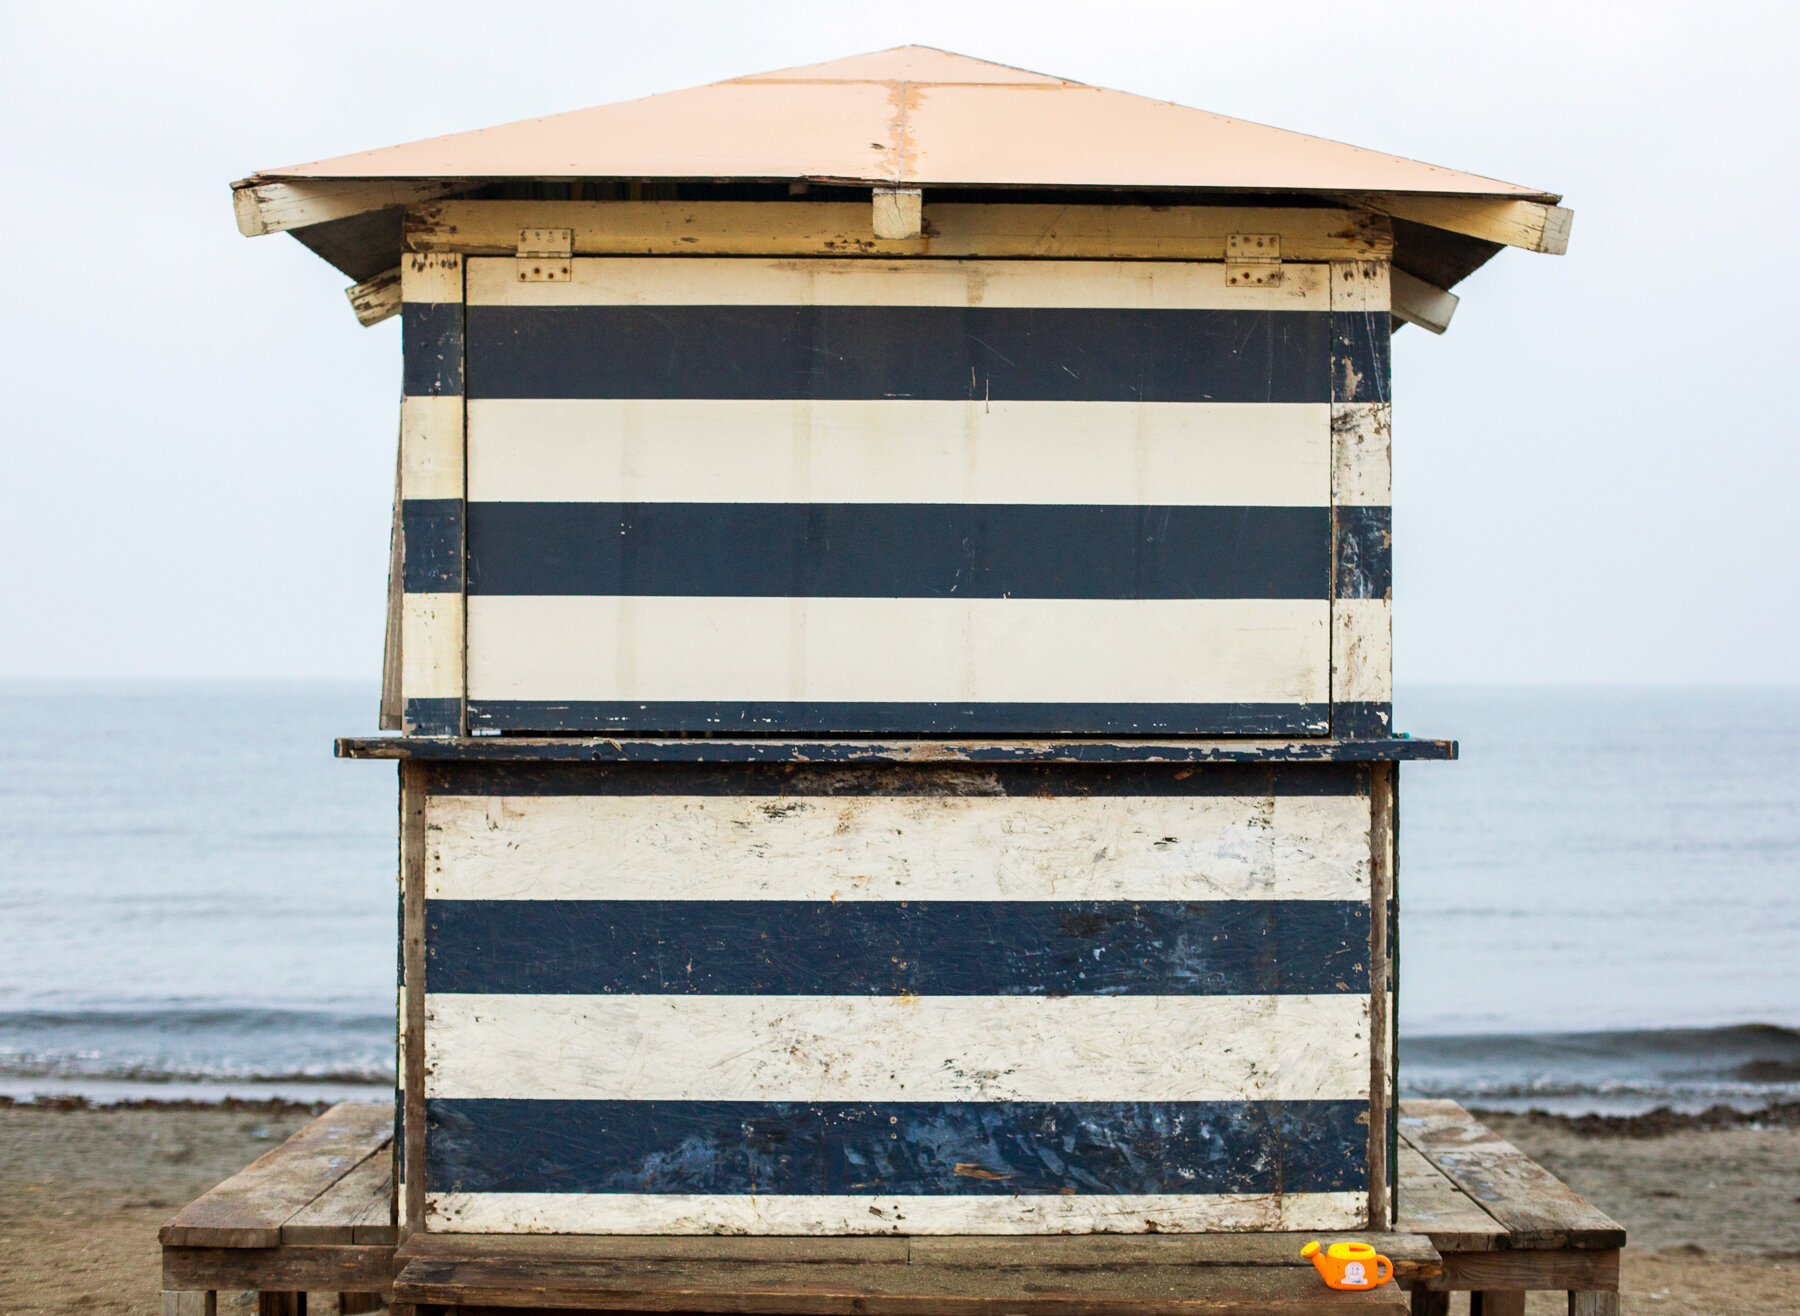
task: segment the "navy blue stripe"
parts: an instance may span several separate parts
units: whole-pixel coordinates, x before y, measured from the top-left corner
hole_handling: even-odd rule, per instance
[[[1246,995],[1368,993],[1369,920],[1367,903],[1344,901],[1030,901],[432,900],[426,905],[427,989],[435,993],[683,995],[911,996]],[[593,860],[597,888],[609,858],[597,853]]]
[[[1367,701],[1362,702],[1346,701],[1334,704],[1332,708],[1332,736],[1347,738],[1383,738],[1391,734],[1393,719],[1392,703]]]
[[[471,306],[468,311],[468,379],[471,398],[927,399],[1302,403],[1331,401],[1328,313],[1292,311],[876,306],[590,306]]]
[[[426,1102],[428,1190],[435,1193],[842,1194],[920,1195],[1305,1193],[1367,1190],[1366,1102],[924,1102],[802,1103],[431,1099]]]
[[[899,598],[926,597],[1084,599],[1301,599],[1330,597],[1332,510],[1321,507],[1071,505],[476,502],[468,505],[469,587],[472,594]]]
[[[1391,318],[1388,311],[1334,312],[1331,316],[1331,400],[1335,402],[1366,402],[1385,403],[1391,401]]]
[[[454,396],[462,393],[464,377],[464,305],[459,302],[435,303],[406,302],[402,308],[403,392],[404,396]]]
[[[407,499],[402,502],[403,588],[408,593],[460,592],[463,588],[463,502],[459,499]]]
[[[1336,554],[1333,597],[1339,599],[1390,599],[1392,585],[1391,508],[1387,506],[1342,506],[1333,509],[1336,535]]]
[[[458,736],[462,729],[462,702],[453,698],[408,698],[405,703],[404,722],[410,733],[425,736]]]
[[[664,734],[731,732],[866,735],[1120,735],[1130,736],[1244,734],[1275,735],[1321,735],[1329,729],[1329,712],[1324,704],[1227,703],[1189,704],[984,702],[960,703],[849,701],[535,701],[486,699],[469,701],[470,727],[551,733],[593,731]]]
[[[1370,773],[1359,763],[1324,763],[1295,766],[1232,763],[1198,766],[1183,763],[1114,765],[995,763],[978,766],[913,762],[904,766],[822,765],[809,761],[735,764],[646,762],[627,765],[575,763],[496,763],[472,761],[432,764],[424,789],[435,794],[556,796],[577,795],[883,796],[1058,797],[1168,796],[1245,797],[1368,795]],[[478,741],[466,748],[471,753],[509,743],[498,739]],[[702,747],[722,742],[682,742]],[[774,741],[775,749],[793,749]]]

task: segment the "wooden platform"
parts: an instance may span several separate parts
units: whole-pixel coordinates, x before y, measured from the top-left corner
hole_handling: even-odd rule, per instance
[[[262,1316],[304,1316],[304,1293],[338,1292],[342,1311],[368,1311],[383,1301],[417,1312],[668,1311],[820,1316],[1221,1316],[1268,1314],[1444,1312],[1450,1290],[1473,1291],[1479,1316],[1520,1316],[1527,1290],[1566,1291],[1572,1316],[1616,1314],[1622,1228],[1451,1101],[1402,1102],[1398,1229],[1368,1238],[1395,1261],[1397,1283],[1366,1293],[1330,1292],[1298,1255],[1303,1236],[1283,1234],[799,1238],[416,1235],[399,1245],[394,1222],[390,1105],[344,1103],[182,1210],[162,1231],[165,1316],[215,1316],[217,1291],[258,1290]]]

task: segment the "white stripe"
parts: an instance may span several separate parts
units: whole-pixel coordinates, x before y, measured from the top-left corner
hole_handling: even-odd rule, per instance
[[[462,693],[464,595],[452,593],[404,593],[401,620],[402,693],[404,698],[460,698]]]
[[[1366,796],[1205,797],[781,796],[579,796],[430,796],[427,805],[427,896],[432,899],[797,900],[1367,900],[1369,889],[1369,803]]]
[[[519,283],[514,258],[470,258],[467,281],[469,305],[831,305],[1170,309],[1250,309],[1328,311],[1331,307],[1330,265],[1284,263],[1280,284],[1268,287],[1231,287],[1223,262],[812,259],[806,258],[576,257],[569,282]]]
[[[468,402],[469,498],[480,501],[933,503],[1326,506],[1331,494],[1331,405],[1081,402],[475,399]]]
[[[401,492],[404,499],[460,499],[464,497],[464,399],[460,395],[439,397],[409,396],[401,399]]]
[[[1392,604],[1387,599],[1343,599],[1333,604],[1333,696],[1340,701],[1388,702],[1392,700]]]
[[[1366,994],[1276,996],[962,997],[663,996],[430,994],[426,997],[426,1093],[428,1097],[611,1100],[862,1101],[1203,1101],[1367,1099],[1370,1076]]]
[[[1333,502],[1340,506],[1385,506],[1391,502],[1391,464],[1390,459],[1391,405],[1386,403],[1332,403],[1330,421],[1333,438]]]
[[[1045,1234],[1284,1231],[1339,1231],[1363,1228],[1369,1199],[1365,1193],[1234,1194],[933,1196],[448,1193],[428,1195],[426,1218],[431,1232],[612,1234],[843,1235],[902,1234]]]
[[[1328,694],[1328,600],[1113,600],[479,596],[469,598],[468,664],[471,698],[538,700],[811,700],[1215,703],[1220,702],[1323,702]]]

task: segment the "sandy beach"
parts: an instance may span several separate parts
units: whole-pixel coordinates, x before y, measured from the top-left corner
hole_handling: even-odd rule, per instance
[[[152,1316],[160,1312],[157,1228],[179,1206],[288,1136],[311,1116],[304,1108],[270,1106],[72,1109],[0,1104],[0,1313],[11,1316],[63,1313]],[[1591,1122],[1594,1127],[1559,1117],[1487,1115],[1487,1122],[1628,1227],[1632,1239],[1624,1267],[1625,1311],[1663,1316],[1789,1316],[1800,1311],[1800,1110],[1789,1108],[1790,1121],[1776,1127],[1691,1127],[1692,1122]],[[1534,1295],[1528,1310],[1536,1316],[1565,1311],[1560,1295]],[[333,1312],[334,1295],[318,1295],[311,1310]],[[228,1310],[253,1309],[246,1297]]]

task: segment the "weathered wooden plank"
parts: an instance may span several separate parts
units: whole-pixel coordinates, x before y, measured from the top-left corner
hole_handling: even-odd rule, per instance
[[[555,1265],[565,1262],[685,1262],[730,1263],[749,1268],[765,1265],[908,1265],[931,1268],[1011,1268],[1106,1271],[1122,1267],[1294,1267],[1310,1233],[1267,1232],[1187,1235],[929,1236],[808,1237],[770,1236],[475,1235],[421,1234],[409,1238],[396,1255],[401,1264],[416,1258],[458,1260],[511,1259]],[[1393,1262],[1397,1275],[1407,1280],[1429,1278],[1441,1270],[1441,1255],[1422,1234],[1382,1233],[1331,1234],[1331,1241],[1370,1242]]]
[[[346,289],[346,295],[359,322],[366,327],[370,327],[400,313],[402,305],[401,267],[395,267]]]
[[[1356,198],[1370,210],[1386,215],[1506,245],[1547,254],[1565,254],[1574,215],[1566,208],[1537,202],[1488,198],[1407,196],[1372,194]]]
[[[872,194],[872,230],[874,238],[884,240],[908,240],[922,237],[922,189],[915,187],[875,187]]]
[[[162,1316],[216,1316],[217,1304],[217,1294],[211,1291],[177,1290],[164,1290],[162,1294]]]
[[[1406,1232],[1427,1235],[1441,1252],[1486,1251],[1505,1246],[1506,1230],[1457,1187],[1411,1145],[1403,1142],[1398,1153],[1398,1228]]]
[[[434,796],[429,807],[427,895],[432,899],[895,900],[1245,900],[1368,901],[1368,800],[1360,795],[1206,797],[815,797],[796,791],[772,811],[766,797]],[[1008,837],[1006,863],[992,862],[994,836]],[[611,858],[603,867],[592,862],[597,847]],[[754,829],[755,847],[741,844]]]
[[[286,1245],[248,1248],[164,1246],[163,1253],[163,1287],[188,1290],[291,1292],[388,1292],[394,1271],[393,1247],[339,1245]]]
[[[1396,739],[1286,741],[1250,738],[1214,741],[1002,740],[883,741],[879,739],[845,740],[606,737],[600,738],[492,737],[488,738],[384,737],[343,737],[335,742],[338,757],[428,761],[604,763],[646,762],[835,764],[1168,763],[1194,764],[1359,762],[1456,759],[1459,744],[1450,740]]]
[[[1625,1245],[1625,1230],[1513,1146],[1480,1124],[1453,1102],[1409,1102],[1402,1108],[1401,1135],[1508,1231],[1509,1246],[1515,1249],[1593,1248],[1616,1249]]]
[[[287,1221],[281,1229],[282,1244],[390,1243],[394,1241],[391,1217],[393,1187],[391,1149],[384,1145]],[[381,1236],[370,1236],[379,1229]]]
[[[745,1267],[713,1263],[660,1263],[574,1262],[552,1267],[535,1258],[474,1261],[419,1259],[408,1262],[395,1281],[395,1300],[423,1304],[605,1310],[738,1312],[790,1316],[1000,1316],[1010,1313],[1043,1313],[1047,1316],[1123,1316],[1127,1313],[1192,1313],[1196,1316],[1322,1316],[1330,1312],[1406,1312],[1406,1298],[1393,1283],[1363,1293],[1326,1290],[1310,1267],[1218,1267],[1207,1271],[1201,1284],[1190,1267],[1142,1267],[1102,1272],[1032,1269],[931,1269],[912,1266],[759,1266],[747,1275]]]
[[[1518,1290],[1498,1290],[1494,1291],[1478,1291],[1471,1293],[1470,1306],[1470,1316],[1525,1316],[1525,1292]]]
[[[1370,1064],[1368,1128],[1369,1229],[1386,1230],[1391,1226],[1393,1201],[1388,1129],[1391,1109],[1393,1074],[1390,1064],[1391,989],[1388,908],[1394,890],[1396,845],[1395,812],[1395,765],[1383,764],[1371,768],[1370,816],[1371,878],[1369,921],[1369,1060]]]
[[[916,1236],[909,1240],[908,1262],[915,1266],[950,1267],[1012,1267],[1108,1270],[1125,1267],[1293,1266],[1310,1234],[1272,1232],[1266,1233],[1174,1235],[1165,1236],[1081,1235],[1044,1237]],[[1439,1273],[1443,1259],[1425,1235],[1393,1232],[1333,1234],[1329,1241],[1369,1242],[1392,1262],[1396,1277],[1408,1281],[1429,1278]]]
[[[251,180],[233,187],[234,210],[240,232],[248,237],[289,230],[441,197],[468,185],[458,181],[432,180],[303,180],[257,183]]]
[[[935,1194],[749,1193],[740,1179],[721,1192],[467,1192],[431,1194],[427,1210],[432,1226],[445,1232],[512,1234],[538,1231],[577,1234],[888,1234],[902,1228],[916,1234],[1039,1235],[1065,1233],[1157,1233],[1315,1230],[1333,1233],[1358,1230],[1366,1217],[1367,1195],[1360,1185],[1345,1191],[1262,1193],[1195,1192],[1021,1193],[948,1192]],[[491,1155],[454,1160],[457,1171],[493,1166],[497,1158]],[[448,1158],[462,1152],[438,1135],[434,1143]],[[978,1159],[970,1158],[966,1170],[985,1170]],[[731,1162],[714,1158],[730,1174]]]
[[[404,694],[402,688],[402,638],[404,554],[402,512],[405,448],[404,427],[397,445],[395,485],[392,502],[381,685],[378,725],[383,731],[395,731],[403,728]]]
[[[1469,1253],[1444,1252],[1440,1274],[1428,1282],[1433,1289],[1482,1292],[1533,1291],[1616,1290],[1619,1282],[1620,1254],[1618,1249],[1592,1248],[1515,1248]]]
[[[425,940],[426,874],[426,820],[425,765],[403,762],[400,769],[401,875],[401,1037],[402,1119],[401,1176],[398,1218],[406,1232],[424,1229],[426,1197],[425,1160],[426,945]]]
[[[425,999],[427,1094],[436,1099],[877,1103],[903,1096],[907,1102],[1140,1103],[1162,1103],[1353,1102],[1360,1114],[1369,1083],[1368,997],[1352,993],[1171,996],[546,994],[455,992]],[[1314,1140],[1300,1126],[1266,1136],[1297,1139],[1288,1152]],[[630,1055],[629,1064],[597,1065],[595,1055]]]
[[[392,1135],[392,1107],[373,1103],[342,1103],[320,1116],[283,1143],[184,1208],[159,1231],[164,1247],[266,1248],[278,1245],[284,1223],[388,1142]],[[230,1285],[174,1285],[169,1288],[234,1287]]]
[[[1231,233],[1279,233],[1284,261],[1297,262],[1363,257],[1382,258],[1392,253],[1392,226],[1382,217],[1352,210],[1194,206],[1161,208],[1103,206],[930,204],[923,210],[923,233],[916,239],[883,240],[872,237],[869,207],[854,203],[784,202],[650,202],[446,201],[413,206],[406,215],[407,248],[500,255],[515,253],[522,227],[571,228],[577,255],[785,255],[808,256],[1223,260]]]

